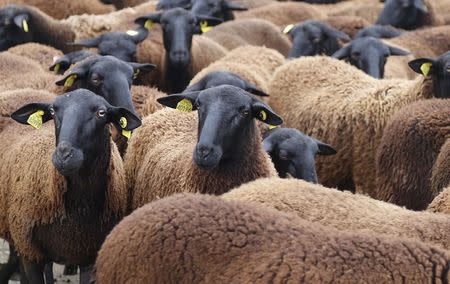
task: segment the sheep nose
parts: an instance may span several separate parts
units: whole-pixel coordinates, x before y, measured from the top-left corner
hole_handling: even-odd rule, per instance
[[[178,51],[173,51],[171,55],[174,60],[181,61],[185,60],[185,59],[188,55],[188,53],[186,51],[182,50],[176,50]]]
[[[58,157],[63,161],[67,161],[69,159],[73,157],[73,147],[71,147],[68,143],[64,142],[63,142],[58,145],[57,149],[56,149]]]
[[[212,152],[213,151],[212,147],[203,146],[199,146],[197,149],[197,153],[199,157],[203,159],[208,157]]]

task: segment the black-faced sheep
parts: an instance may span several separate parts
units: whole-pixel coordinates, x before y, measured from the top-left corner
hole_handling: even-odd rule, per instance
[[[112,228],[126,213],[128,195],[121,158],[109,135],[109,122],[122,131],[130,131],[139,126],[141,122],[134,114],[123,108],[113,107],[102,98],[86,90],[77,90],[56,98],[52,104],[38,103],[29,104],[14,112],[11,117],[18,122],[39,128],[48,121],[54,119],[56,127],[47,124],[38,131],[32,131],[26,127],[10,127],[4,130],[0,138],[3,146],[1,150],[2,163],[0,169],[2,181],[0,189],[2,210],[0,214],[0,236],[13,244],[20,256],[28,280],[32,283],[43,283],[43,264],[47,261],[52,261],[87,266],[93,263],[101,243]],[[27,175],[23,174],[23,165],[27,165]]]
[[[390,26],[378,25],[373,25],[362,29],[356,34],[354,38],[365,37],[369,36],[377,38],[393,38],[401,35],[402,33],[401,31]]]
[[[207,0],[209,1],[201,0],[190,0],[191,10],[194,15],[202,15],[214,17],[222,19],[225,21],[229,21],[235,19],[233,11],[243,11],[247,10],[247,7],[237,4],[229,0]]]
[[[317,171],[320,182],[329,187],[338,187],[342,189],[352,189],[355,185],[357,192],[373,194],[376,189],[375,178],[375,156],[385,127],[391,115],[410,103],[423,99],[448,97],[448,93],[445,89],[435,88],[436,84],[441,84],[446,80],[432,73],[425,77],[420,77],[415,80],[378,80],[373,78],[345,63],[328,57],[305,57],[290,61],[277,69],[269,86],[270,103],[273,108],[284,117],[286,127],[296,128],[307,134],[330,144],[338,151],[336,155],[317,160]],[[448,61],[444,55],[441,60]]]
[[[450,214],[450,187],[447,187],[433,200],[427,209],[427,211],[438,213]]]
[[[286,178],[288,173],[293,177],[298,179],[302,179],[309,182],[317,183],[318,182],[315,166],[315,155],[331,155],[336,154],[336,150],[329,145],[306,135],[296,129],[288,128],[276,128],[270,130],[265,133],[263,143],[264,150],[269,154],[280,177]]]
[[[294,215],[258,205],[234,201],[223,201],[219,197],[187,194],[180,194],[147,205],[135,211],[115,227],[104,243],[97,259],[95,277],[96,283],[182,283],[279,283],[288,282],[323,283],[365,283],[432,282],[445,283],[450,275],[449,268],[450,254],[445,250],[415,240],[360,233],[346,233],[305,221]]]
[[[183,111],[198,110],[198,121],[194,112],[186,113],[175,110],[164,109],[144,118],[142,128],[135,132],[128,145],[127,152],[124,159],[128,183],[133,196],[131,207],[135,209],[153,200],[179,192],[196,192],[214,194],[221,194],[234,187],[257,178],[276,176],[276,172],[269,157],[262,148],[261,137],[255,123],[256,119],[271,125],[281,124],[282,120],[270,108],[241,89],[233,86],[223,85],[198,92],[166,96],[157,100],[161,103],[172,108],[177,108]]]
[[[288,213],[293,213],[305,220],[343,231],[390,235],[396,237],[406,237],[437,245],[446,250],[450,249],[450,237],[448,233],[450,229],[450,218],[443,214],[435,214],[424,212],[416,212],[391,204],[373,199],[368,196],[344,192],[299,180],[289,179],[270,178],[268,179],[261,179],[245,184],[222,195],[225,200],[232,200],[257,203]]]
[[[91,56],[96,56],[97,54],[87,50],[79,50],[81,51],[76,51],[65,54],[64,55],[59,57],[55,57],[53,63],[49,68],[50,71],[54,71],[57,74],[63,74],[73,65]]]

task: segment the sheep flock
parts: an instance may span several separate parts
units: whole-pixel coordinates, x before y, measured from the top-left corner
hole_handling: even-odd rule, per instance
[[[51,284],[66,281],[83,284],[156,283],[450,283],[450,102],[450,4],[450,0],[13,0],[0,0],[0,284],[16,283]]]

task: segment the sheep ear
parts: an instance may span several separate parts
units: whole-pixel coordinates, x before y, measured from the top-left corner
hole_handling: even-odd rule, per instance
[[[236,3],[233,3],[228,1],[224,1],[223,3],[223,7],[225,10],[229,10],[242,11],[248,10],[248,8],[243,6]]]
[[[262,90],[260,88],[249,82],[245,81],[246,82],[245,91],[246,91],[254,95],[262,97],[268,97],[269,95]]]
[[[410,52],[396,47],[388,46],[390,53],[390,55],[398,55],[402,56],[410,54]]]
[[[171,108],[177,109],[184,112],[190,112],[197,109],[195,106],[195,102],[197,98],[200,91],[195,91],[193,92],[185,93],[169,95],[169,96],[158,98],[157,101],[161,104]]]
[[[139,127],[142,123],[139,117],[138,117],[132,112],[124,108],[120,107],[109,107],[107,111],[108,122],[113,123],[116,128],[120,131],[131,131]]]
[[[256,101],[252,106],[253,117],[269,125],[274,126],[280,125],[283,123],[283,119],[274,112],[271,109],[271,108],[261,102],[254,100]]]
[[[337,152],[331,145],[324,143],[323,142],[318,140],[314,138],[312,138],[317,145],[318,146],[318,150],[317,154],[320,155],[333,155],[337,153]]]
[[[205,78],[202,78],[201,80],[196,83],[192,85],[187,87],[183,92],[184,93],[188,93],[196,91],[200,91],[204,89],[205,85]]]
[[[349,36],[347,34],[332,27],[330,27],[326,25],[323,26],[323,32],[324,30],[328,37],[330,37],[347,41],[349,41],[351,40]]]
[[[201,29],[195,28],[194,32],[197,33],[205,33],[212,29],[212,27],[220,24],[224,21],[223,20],[218,18],[208,16],[200,15],[195,15],[197,26]]]
[[[351,44],[348,44],[348,45],[336,51],[332,56],[333,58],[340,59],[348,58],[350,56]]]
[[[411,69],[417,73],[422,75],[427,76],[434,73],[434,66],[436,63],[436,61],[432,59],[426,58],[421,58],[410,61],[408,64]]]
[[[135,79],[140,75],[138,74],[146,73],[150,72],[156,68],[156,65],[152,64],[143,64],[132,62],[128,62],[128,63],[133,69],[134,70],[133,79]]]
[[[136,19],[135,18],[135,23],[141,26],[142,27],[144,27],[149,30],[152,28],[155,23],[160,23],[160,21],[162,13],[153,13],[146,16],[140,17]]]
[[[126,32],[130,37],[131,35],[132,40],[137,44],[145,40],[147,37],[149,33],[149,32],[146,28],[142,27],[140,27],[136,30],[130,30]]]
[[[86,68],[83,67],[85,66],[79,66],[78,68],[76,67],[71,70],[70,70],[69,74],[65,76],[62,80],[57,81],[55,84],[59,86],[70,87],[72,87],[75,82],[76,81],[81,78],[84,78],[87,72]]]
[[[413,0],[413,4],[415,8],[423,12],[423,13],[427,13],[429,12],[428,9],[423,0]]]
[[[52,119],[53,118],[49,110],[51,104],[43,103],[32,103],[24,106],[17,110],[11,114],[11,118],[18,122],[22,124],[28,124],[32,126],[38,130],[42,125],[44,123]]]
[[[67,59],[63,58],[60,58],[56,60],[49,68],[50,71],[54,71],[57,74],[62,74],[70,67],[70,63]]]
[[[19,14],[14,17],[13,20],[16,26],[17,26],[23,30],[25,32],[29,32],[29,20],[30,16],[28,14],[22,13],[23,14]]]

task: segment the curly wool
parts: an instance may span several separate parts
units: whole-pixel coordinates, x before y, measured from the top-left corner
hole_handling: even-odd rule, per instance
[[[63,54],[61,51],[49,46],[37,43],[24,43],[26,44],[17,45],[7,50],[11,53],[17,55],[26,57],[40,64],[43,69],[44,69],[46,72],[53,63],[53,58],[63,56]]]
[[[450,139],[447,139],[440,149],[437,157],[434,163],[431,175],[431,192],[436,193],[440,193],[442,190],[450,185],[450,174],[448,170],[450,166]],[[448,134],[448,128],[447,131]]]
[[[427,211],[438,213],[450,214],[450,187],[447,187],[434,199],[428,207]]]
[[[358,233],[346,233],[306,221],[296,216],[260,206],[234,201],[225,201],[217,197],[188,194],[179,194],[147,205],[135,211],[115,227],[104,243],[97,258],[95,275],[96,283],[282,283],[286,282],[325,283],[356,283],[445,282],[450,275],[449,269],[450,255],[447,251],[413,240]]]

